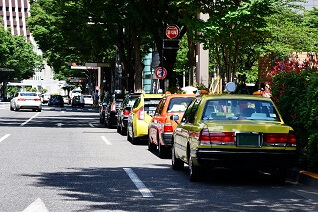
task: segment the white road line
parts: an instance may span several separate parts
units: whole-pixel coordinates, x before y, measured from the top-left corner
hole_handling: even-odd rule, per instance
[[[102,140],[108,145],[112,145],[112,144],[105,136],[101,136]]]
[[[91,123],[89,123],[89,127],[90,125],[93,129],[94,127],[95,126]]]
[[[25,125],[30,121],[41,113],[42,112],[39,112],[37,113],[28,120],[20,125],[20,126],[24,126]]]
[[[150,191],[143,183],[133,171],[131,168],[123,168],[132,181],[138,189],[140,193],[141,193],[143,197],[147,197],[151,198],[154,197]]]
[[[0,138],[0,142],[1,142],[10,136],[12,134],[6,134],[6,135]]]
[[[36,199],[36,200],[25,209],[21,212],[49,212],[42,200],[39,198]]]

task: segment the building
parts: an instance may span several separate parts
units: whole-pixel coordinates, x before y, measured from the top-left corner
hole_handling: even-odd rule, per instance
[[[27,29],[26,18],[30,16],[30,12],[29,11],[30,5],[28,0],[0,0],[0,16],[2,19],[1,24],[4,26],[5,30],[10,30],[11,34],[18,35],[22,35],[26,37],[27,41],[30,41],[30,33]]]
[[[25,37],[27,42],[31,42],[34,46],[34,50],[38,55],[42,55],[42,51],[37,47],[36,43],[31,34],[28,30],[28,27],[26,22],[26,18],[30,16],[30,4],[28,0],[0,0],[0,17],[1,23],[4,27],[5,30],[10,30],[12,35],[20,35]],[[47,91],[51,93],[56,93],[60,91],[61,86],[59,81],[53,79],[53,72],[49,66],[47,65],[46,61],[43,61],[45,67],[41,70],[35,70],[33,77],[27,80],[23,80],[20,84],[22,89],[26,86],[31,86],[39,91],[44,87]],[[16,82],[11,85],[18,85]]]

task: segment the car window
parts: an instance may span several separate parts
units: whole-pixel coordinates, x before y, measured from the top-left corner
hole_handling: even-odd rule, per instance
[[[193,100],[189,105],[187,109],[186,109],[182,119],[181,122],[183,122],[187,123],[189,119],[191,112],[193,106],[195,102],[195,100]]]
[[[193,123],[196,118],[196,113],[199,107],[201,100],[200,98],[199,98],[195,100],[193,106],[192,105],[191,111],[189,115],[188,121],[189,123]]]
[[[164,106],[166,102],[166,98],[165,98],[161,99],[161,100],[158,105],[155,112],[155,115],[160,115]]]
[[[172,98],[169,103],[167,112],[184,112],[188,106],[191,101],[192,101],[194,97],[181,97],[179,98]]]
[[[133,108],[139,107],[138,106],[141,100],[140,96],[135,102],[133,106]]]
[[[150,115],[154,115],[157,107],[159,103],[162,100],[159,98],[154,99],[152,98],[145,98],[144,101],[144,110]]]
[[[253,100],[231,99],[219,99],[215,100],[208,100],[205,106],[202,117],[203,120],[239,120],[243,119],[252,120],[277,121],[280,121],[278,114],[274,106],[271,102],[260,100]]]
[[[20,96],[37,96],[36,93],[20,93]]]

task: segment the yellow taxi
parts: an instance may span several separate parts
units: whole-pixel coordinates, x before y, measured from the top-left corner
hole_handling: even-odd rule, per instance
[[[287,173],[287,168],[292,166],[296,159],[296,140],[294,132],[292,128],[284,123],[280,114],[271,99],[263,97],[250,95],[229,95],[209,95],[196,97],[189,105],[183,116],[181,121],[173,133],[172,162],[172,167],[174,170],[183,169],[185,163],[189,165],[189,176],[191,181],[195,181],[200,180],[202,168],[226,167],[227,168],[248,168],[264,170],[266,172],[270,173],[274,181],[281,184],[285,181]],[[170,118],[173,120],[179,120],[177,115]]]
[[[134,144],[138,143],[141,138],[147,138],[148,134],[148,126],[151,121],[152,117],[153,116],[160,101],[164,96],[164,94],[140,94],[140,95],[136,100],[133,106],[128,118],[127,129],[127,140]]]

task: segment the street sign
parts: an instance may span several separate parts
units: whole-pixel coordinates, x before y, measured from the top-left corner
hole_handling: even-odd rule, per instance
[[[165,68],[159,67],[155,69],[155,74],[158,79],[164,79],[167,75],[167,70]]]
[[[166,36],[170,39],[174,39],[178,37],[179,35],[179,31],[180,31],[178,26],[174,25],[169,25],[166,29],[166,33],[165,31]]]

